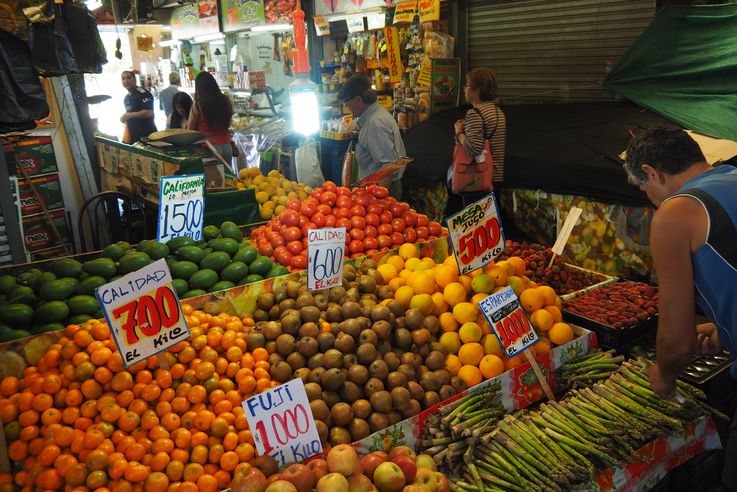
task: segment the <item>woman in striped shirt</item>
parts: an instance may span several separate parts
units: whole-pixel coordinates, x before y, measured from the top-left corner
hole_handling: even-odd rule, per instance
[[[455,126],[456,141],[464,146],[469,155],[478,155],[483,151],[485,138],[489,140],[493,163],[493,183],[502,184],[504,177],[504,165],[506,134],[506,121],[504,113],[495,103],[498,97],[498,93],[495,75],[489,68],[475,68],[468,73],[464,93],[466,101],[472,104],[473,108],[468,110],[464,119],[456,121]],[[462,195],[464,207],[488,193],[482,192]]]

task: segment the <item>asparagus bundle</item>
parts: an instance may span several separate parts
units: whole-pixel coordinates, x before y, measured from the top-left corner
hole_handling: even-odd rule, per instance
[[[595,352],[584,355],[573,360],[563,365],[556,376],[559,389],[565,390],[590,386],[592,384],[607,378],[615,372],[623,361],[624,356],[614,356],[615,350],[610,350],[605,352]]]

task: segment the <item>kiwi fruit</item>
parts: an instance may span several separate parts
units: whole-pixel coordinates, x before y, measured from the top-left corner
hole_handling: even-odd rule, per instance
[[[273,293],[263,292],[258,295],[256,303],[257,307],[262,310],[267,311],[271,309],[275,304],[275,298]]]
[[[368,398],[375,393],[384,390],[384,385],[381,380],[374,378],[369,379],[364,388],[364,393]]]
[[[455,392],[461,392],[467,389],[465,384],[461,378],[457,376],[452,376],[451,379],[450,383],[452,387],[457,391]]]
[[[384,381],[388,374],[388,367],[386,363],[382,359],[378,359],[370,364],[369,368],[369,372],[372,378],[376,378]]]
[[[332,333],[322,332],[317,336],[317,340],[319,349],[319,351],[324,353],[333,347],[335,337]]]
[[[365,329],[360,332],[358,339],[359,344],[367,344],[376,345],[378,342],[378,338],[377,333],[370,329]]]
[[[310,374],[309,379],[310,382],[314,382],[320,384],[322,380],[323,374],[327,371],[324,367],[320,366],[321,367],[316,367],[312,369]]]
[[[389,423],[388,425],[394,425],[400,422],[403,418],[402,419],[402,414],[399,412],[394,410],[388,413],[387,416]]]
[[[353,418],[349,424],[348,429],[352,437],[353,441],[357,441],[369,436],[371,432],[370,426],[367,421],[363,419],[359,418]]]
[[[263,334],[258,332],[251,332],[246,335],[246,343],[249,349],[252,350],[258,348],[263,348],[265,345],[265,338]]]
[[[428,371],[420,377],[420,382],[421,386],[427,391],[435,392],[440,389],[441,385],[438,378],[436,374]]]
[[[392,299],[394,296],[394,289],[387,285],[380,285],[376,291],[378,296],[381,300]]]
[[[404,387],[394,387],[390,393],[393,405],[393,407],[400,410],[405,408],[409,403],[412,398],[410,393],[408,389]]]
[[[319,399],[321,397],[322,389],[318,383],[312,382],[306,382],[305,385],[305,390],[308,400],[311,401]]]
[[[355,342],[354,337],[344,332],[338,334],[334,343],[334,347],[339,351],[345,354],[351,353],[355,347]]]
[[[359,362],[356,355],[351,353],[344,355],[343,359],[344,365],[343,363],[343,368],[348,369]]]
[[[349,320],[353,318],[356,318],[362,315],[362,311],[360,306],[357,302],[353,301],[348,301],[342,304],[341,309],[342,315],[344,320]],[[346,295],[350,295],[347,292]]]
[[[255,457],[252,462],[252,466],[258,468],[264,475],[264,476],[268,477],[277,473],[279,467],[278,463],[272,456],[268,455],[264,455]]]
[[[420,413],[421,409],[420,403],[415,399],[411,399],[409,403],[405,409],[401,410],[402,417],[407,418],[411,417]]]
[[[289,310],[295,310],[296,306],[296,302],[292,299],[288,298],[279,303],[279,308],[281,312],[285,312]]]
[[[352,440],[350,432],[346,428],[336,426],[331,428],[329,434],[330,438],[330,442],[336,445],[343,444],[351,444]]]
[[[386,385],[387,389],[391,391],[395,388],[401,387],[405,387],[407,384],[407,379],[405,375],[399,372],[395,371],[388,374],[386,380]]]
[[[327,426],[324,421],[319,420],[315,420],[316,428],[321,442],[326,443],[329,436],[329,431]]]
[[[270,367],[270,374],[275,381],[282,382],[286,382],[292,378],[293,370],[291,366],[286,362],[282,361]]]
[[[399,317],[404,315],[405,309],[403,305],[398,301],[394,299],[390,299],[386,304],[386,306],[395,317]]]
[[[274,321],[270,321],[265,323],[263,327],[262,332],[266,340],[276,340],[282,333],[282,325],[279,323]]]
[[[322,398],[328,406],[330,408],[336,404],[340,403],[340,399],[339,395],[335,392],[331,391],[323,391]]]
[[[382,341],[380,341],[376,346],[377,350],[382,357],[387,353],[392,351],[392,347],[390,343],[386,340]]]
[[[368,369],[364,365],[357,364],[348,369],[348,379],[352,382],[359,386],[362,386],[366,384],[370,377]]]
[[[404,328],[400,328],[394,331],[393,340],[393,345],[398,348],[405,350],[407,350],[411,347],[413,342],[412,335],[410,331]]]
[[[382,413],[374,412],[368,417],[368,422],[372,432],[376,432],[385,428],[389,426],[390,424],[388,417]]]
[[[433,336],[439,334],[441,327],[440,322],[438,317],[434,315],[429,315],[424,318],[423,326],[430,331]]]
[[[371,364],[376,361],[379,355],[374,344],[368,343],[363,343],[357,348],[356,354],[358,361],[362,364]]]
[[[377,284],[376,280],[372,277],[368,276],[363,276],[359,281],[359,290],[363,293],[372,293],[376,290]]]
[[[326,403],[321,399],[318,399],[310,401],[310,408],[315,419],[325,421],[332,415]]]
[[[294,352],[296,347],[296,340],[292,335],[288,334],[281,334],[276,340],[276,349],[278,353],[285,357],[290,354]]]
[[[328,369],[323,375],[321,382],[321,387],[325,390],[332,391],[336,391],[340,389],[345,382],[345,376],[341,370],[337,368]]]
[[[297,305],[298,309],[302,309],[306,307],[314,307],[315,303],[314,298],[312,294],[308,292],[309,293],[303,293],[298,296],[296,300]]]
[[[425,344],[418,347],[416,347],[416,354],[419,355],[424,361],[424,358],[428,356],[431,351],[429,344]],[[418,330],[414,330],[416,331],[412,333],[414,333]]]
[[[440,389],[439,394],[440,400],[443,401],[449,398],[454,395],[455,395],[456,391],[453,387],[448,384],[444,384]]]
[[[445,369],[438,369],[432,372],[436,375],[441,386],[450,384],[450,381],[451,377],[449,372]]]
[[[330,414],[332,425],[346,426],[350,423],[353,418],[353,412],[350,405],[344,402],[339,402],[334,405],[330,410]]]
[[[346,319],[340,323],[339,327],[341,332],[349,335],[354,338],[358,338],[363,327],[363,322],[362,324],[360,319],[355,318],[353,319]]]
[[[320,334],[320,330],[317,324],[313,322],[309,322],[301,325],[298,330],[299,339],[307,337],[316,338]]]
[[[309,382],[310,369],[306,367],[302,367],[294,371],[294,377],[302,379],[303,383],[305,383],[305,384]]]
[[[383,391],[378,391],[371,394],[369,400],[374,411],[384,413],[388,412],[392,410],[392,397],[388,391],[382,390]]]
[[[396,371],[401,363],[400,357],[396,353],[392,351],[393,352],[388,352],[384,354],[383,358],[388,367],[389,371]]]
[[[378,340],[382,341],[386,341],[390,339],[392,330],[392,325],[387,321],[383,320],[374,323],[371,327],[372,331],[376,333]]]
[[[306,336],[299,339],[296,345],[297,351],[305,357],[309,358],[317,353],[319,347],[316,339],[310,336]]]
[[[414,330],[420,328],[422,325],[425,317],[419,309],[415,308],[411,308],[406,311],[404,315],[406,328],[410,330]]]
[[[427,391],[424,395],[422,402],[421,401],[422,408],[428,408],[440,402],[440,397],[438,393],[434,391]]]
[[[363,392],[361,388],[355,383],[351,381],[345,381],[343,387],[340,391],[340,395],[343,401],[350,403],[352,403],[359,399],[363,396]]]
[[[298,369],[306,367],[307,360],[304,355],[298,352],[293,352],[287,356],[286,361],[291,367],[295,371]]]
[[[261,309],[256,309],[253,314],[253,318],[256,322],[267,321],[269,320],[269,315],[268,311],[265,311]]]
[[[291,335],[297,334],[300,329],[301,325],[300,317],[297,311],[291,310],[281,316],[281,328],[284,333],[293,334]],[[300,336],[302,335],[300,332]]]
[[[370,313],[371,320],[374,322],[383,321],[388,321],[390,318],[391,312],[389,308],[385,305],[377,304],[371,308]]]
[[[445,364],[445,356],[443,353],[436,351],[431,351],[425,359],[424,364],[431,370],[437,370],[443,368]]]
[[[429,354],[429,344],[431,339],[431,335],[429,331],[425,328],[419,328],[411,332],[412,338],[413,343],[422,350],[422,349],[426,349]],[[427,354],[421,354],[424,358]]]
[[[327,307],[329,303],[328,299],[324,294],[320,293],[321,294],[315,294],[314,297],[314,304],[321,312],[325,310]]]
[[[319,367],[324,367],[324,354],[320,353],[316,353],[308,359],[307,366],[308,368],[313,369]]]
[[[339,322],[343,321],[343,317],[341,309],[339,305],[332,303],[327,308],[325,312],[325,319],[329,322]]]
[[[422,399],[424,395],[424,389],[417,382],[413,381],[409,381],[407,384],[407,389],[411,392],[412,398],[418,400],[418,401]]]
[[[369,401],[364,399],[360,399],[353,402],[351,407],[355,418],[367,419],[373,410]]]
[[[324,363],[325,369],[339,368],[343,366],[343,354],[339,350],[335,349],[330,349],[325,352]]]
[[[303,323],[314,322],[312,323],[319,321],[321,312],[316,306],[308,306],[300,308],[300,316]]]
[[[269,355],[268,362],[271,367],[279,362],[286,360],[283,356],[278,353],[273,353]]]
[[[343,286],[337,286],[330,289],[328,296],[330,302],[334,303],[338,303],[340,299],[344,298],[346,291]]]
[[[408,382],[416,380],[416,371],[411,365],[407,364],[402,364],[397,368],[397,372],[398,372],[405,376],[405,377]]]

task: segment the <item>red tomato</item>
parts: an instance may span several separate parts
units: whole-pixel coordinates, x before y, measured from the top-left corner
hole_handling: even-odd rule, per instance
[[[295,198],[288,200],[286,206],[289,209],[294,210],[298,212],[301,210],[302,203],[299,199]]]
[[[337,186],[336,194],[339,196],[350,196],[352,191],[348,188],[343,186],[339,186],[338,188]]]
[[[428,237],[429,235],[429,231],[427,227],[425,226],[420,226],[415,229],[417,234],[418,239],[424,239]]]
[[[350,197],[350,196],[345,195],[341,195],[337,197],[335,204],[338,207],[344,207],[349,208],[353,206],[353,202]]]
[[[345,227],[347,232],[348,231],[353,227],[349,218],[342,217],[337,219],[335,227]]]
[[[370,212],[371,213],[367,213],[365,217],[365,221],[367,225],[378,226],[381,222],[379,217],[376,213]]]
[[[270,244],[275,247],[282,246],[286,244],[285,238],[282,236],[278,234],[273,234],[271,240],[270,239]]]
[[[325,227],[326,219],[325,215],[319,212],[316,212],[311,218],[312,222],[319,228],[321,228]]]
[[[392,244],[392,239],[387,235],[382,234],[377,237],[377,240],[380,248],[387,248],[391,246]]]
[[[417,225],[418,218],[416,213],[414,211],[408,210],[410,211],[405,211],[402,216],[402,218],[405,222],[406,225],[410,227]],[[304,213],[304,204],[302,212]]]
[[[299,240],[295,240],[288,243],[287,246],[288,251],[293,255],[297,255],[302,252],[304,248],[302,242]]]
[[[380,214],[380,219],[382,223],[390,223],[393,219],[393,215],[390,211],[386,210]]]
[[[278,263],[284,266],[289,266],[293,257],[293,256],[289,251],[285,250],[281,252],[276,256]]]
[[[324,204],[319,204],[316,211],[326,216],[331,214],[333,209],[329,206]]]
[[[391,225],[393,230],[400,233],[405,230],[405,225],[404,221],[400,218],[396,218],[392,220]]]
[[[321,194],[320,199],[321,204],[332,206],[336,203],[337,197],[337,195],[331,191],[326,191]]]
[[[364,207],[359,205],[355,205],[351,207],[350,212],[351,210],[351,215],[364,217],[366,215],[366,211]]]
[[[301,209],[301,214],[307,217],[312,217],[316,212],[317,208],[317,204],[313,202],[310,202],[306,201],[302,204]],[[312,199],[307,199],[310,200]]]
[[[298,226],[301,228],[309,221],[307,217],[300,215],[299,220]]]
[[[348,249],[352,254],[359,253],[363,252],[364,248],[363,243],[359,240],[352,240],[349,244]]]
[[[363,217],[355,215],[351,217],[352,228],[356,228],[361,229],[365,229],[366,225],[367,225],[366,221]]]
[[[391,236],[392,243],[395,245],[399,245],[404,244],[404,237],[401,233],[397,232],[393,232]]]
[[[376,227],[371,225],[367,225],[364,230],[366,237],[371,237],[375,238],[378,234],[378,231]]]
[[[295,226],[291,226],[286,228],[284,232],[284,239],[287,241],[292,241],[301,239],[302,235],[301,229]]]
[[[354,228],[350,230],[350,236],[355,240],[361,241],[365,239],[365,233],[362,229]]]
[[[368,197],[363,194],[357,194],[353,196],[353,200],[356,205],[359,205],[364,207],[368,206],[370,202]]]
[[[313,222],[309,222],[302,226],[301,228],[302,238],[307,238],[309,230],[314,229],[318,228],[317,227]]]
[[[364,240],[364,246],[366,249],[367,253],[372,250],[376,250],[378,248],[378,244],[379,244],[377,239],[373,237],[366,237]]]
[[[307,236],[304,236],[301,241],[304,249],[306,250],[308,246],[309,242],[309,240]]]
[[[435,221],[430,221],[428,227],[430,235],[434,236],[438,236],[442,232],[442,228],[440,224],[439,223]]]
[[[282,223],[287,226],[297,226],[299,223],[300,217],[299,213],[290,209],[286,209],[281,215],[280,219]]]
[[[299,270],[303,270],[307,268],[307,257],[302,255],[297,255],[292,258],[291,262],[291,266],[295,269]]]
[[[373,248],[375,249],[366,249],[364,253],[367,256],[371,256],[378,253],[379,251],[380,250]]]
[[[393,231],[391,224],[385,223],[381,223],[377,229],[377,231],[379,235],[390,235]]]
[[[337,190],[337,185],[331,181],[327,181],[323,184],[322,189],[323,191],[327,191],[336,192]]]
[[[266,242],[262,242],[258,247],[260,253],[264,256],[271,257],[273,254],[273,247],[270,243]]]
[[[401,217],[405,210],[401,204],[397,202],[398,203],[393,203],[390,207],[391,214],[395,217]]]
[[[340,207],[335,210],[335,216],[339,218],[350,218],[352,214],[351,213],[350,208],[346,207]]]
[[[322,194],[322,190],[318,188],[318,189],[313,190],[313,191],[310,197],[316,199],[319,203]]]
[[[403,236],[405,240],[405,242],[409,243],[413,243],[416,242],[417,238],[417,233],[415,229],[413,228],[406,228],[403,232]]]
[[[335,227],[337,219],[336,218],[334,215],[328,215],[326,218],[325,228],[326,227]]]
[[[388,189],[380,186],[374,185],[375,186],[369,188],[369,192],[374,196],[378,198],[384,198],[388,196]]]
[[[429,220],[426,214],[418,214],[418,220],[417,224],[420,226],[426,226],[429,224]]]
[[[370,203],[367,207],[367,211],[368,213],[377,215],[377,216],[382,213],[383,209],[382,208],[379,204],[375,203]]]

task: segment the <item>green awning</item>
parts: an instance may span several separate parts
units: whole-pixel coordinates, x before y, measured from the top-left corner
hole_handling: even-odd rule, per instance
[[[604,87],[618,94],[658,113],[684,128],[715,137],[737,140],[737,4],[670,6],[660,11],[634,44],[603,82]]]

